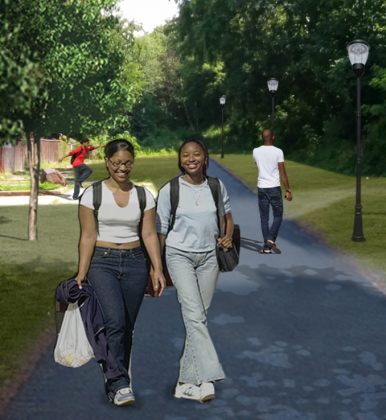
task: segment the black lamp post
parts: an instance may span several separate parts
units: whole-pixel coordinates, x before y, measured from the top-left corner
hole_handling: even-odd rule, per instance
[[[274,135],[274,99],[276,92],[278,88],[278,84],[279,84],[278,80],[274,78],[270,78],[267,83],[268,85],[268,89],[272,98],[272,111],[271,115],[272,121],[272,125],[271,129],[272,131],[272,135]]]
[[[226,101],[226,97],[224,95],[219,99],[222,110],[222,145],[221,158],[224,158],[224,123],[223,112]]]
[[[347,48],[353,72],[357,78],[357,110],[356,114],[357,124],[357,156],[356,191],[356,200],[354,226],[352,240],[356,242],[362,242],[366,240],[363,233],[361,197],[361,88],[360,79],[364,72],[366,63],[368,56],[370,47],[367,42],[360,40],[355,40],[348,44]]]

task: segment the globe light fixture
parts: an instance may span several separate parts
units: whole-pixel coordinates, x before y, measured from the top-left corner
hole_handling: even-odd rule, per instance
[[[357,160],[356,183],[356,199],[354,224],[352,240],[356,242],[363,242],[366,240],[363,232],[361,199],[361,88],[360,79],[364,72],[366,62],[368,58],[370,47],[367,42],[360,40],[354,40],[347,45],[347,49],[353,72],[357,78],[357,109],[356,113],[357,129]]]

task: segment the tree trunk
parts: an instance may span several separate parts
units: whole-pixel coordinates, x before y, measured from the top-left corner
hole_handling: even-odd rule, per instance
[[[186,105],[185,101],[182,101],[184,107],[185,113],[186,116],[189,124],[192,131],[194,132],[196,131],[194,126],[191,120],[188,109]]]
[[[37,217],[39,180],[39,161],[38,146],[34,139],[34,135],[31,131],[29,135],[30,137],[28,155],[29,168],[31,181],[30,195],[29,210],[29,223],[28,232],[29,240],[33,241],[37,240]]]

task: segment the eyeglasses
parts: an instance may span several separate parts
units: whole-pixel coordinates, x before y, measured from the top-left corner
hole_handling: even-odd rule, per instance
[[[133,167],[134,162],[124,162],[126,163],[118,162],[113,162],[109,159],[108,159],[115,169],[116,168],[120,168],[122,165],[126,167],[126,168],[130,168]]]

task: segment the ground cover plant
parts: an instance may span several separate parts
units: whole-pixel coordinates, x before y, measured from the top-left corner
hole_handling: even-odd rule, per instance
[[[363,228],[366,242],[356,243],[351,240],[353,229],[356,186],[356,177],[343,175],[291,161],[286,161],[285,165],[293,195],[293,202],[284,201],[284,208],[285,216],[291,219],[311,226],[322,234],[326,242],[335,247],[347,252],[351,253],[367,267],[375,267],[386,273],[386,262],[384,258],[384,249],[386,245],[386,212],[384,204],[384,196],[381,192],[386,192],[386,178],[362,177],[362,198]],[[212,155],[211,157],[231,170],[246,181],[252,188],[256,188],[257,183],[258,171],[251,154],[247,155],[227,155],[222,160],[219,155]],[[257,221],[259,216],[256,214]]]
[[[6,183],[0,183],[0,191],[19,191],[30,190],[30,182],[24,182],[16,184]],[[51,183],[51,182],[46,181],[43,183],[39,183],[39,190],[52,190],[62,188],[62,186],[60,185]]]

